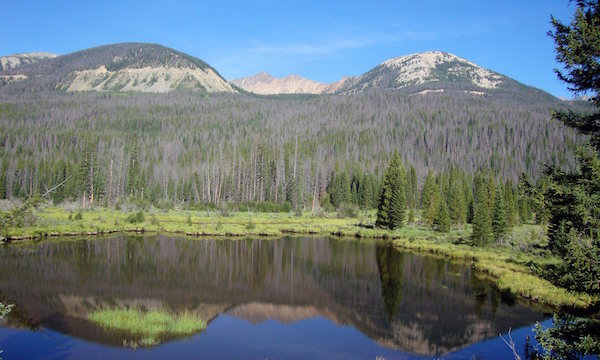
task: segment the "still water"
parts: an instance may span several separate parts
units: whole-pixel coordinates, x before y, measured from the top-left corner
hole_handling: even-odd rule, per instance
[[[202,240],[163,236],[121,236],[108,238],[52,241],[24,244],[11,244],[0,247],[0,300],[16,305],[0,328],[0,346],[2,359],[108,359],[131,358],[252,359],[339,359],[458,358],[511,358],[510,350],[497,336],[512,327],[517,346],[522,347],[534,323],[549,318],[543,312],[523,305],[497,291],[466,264],[399,251],[381,242],[309,237],[243,240]],[[184,336],[164,334],[156,345],[134,349],[123,344],[128,335],[103,328],[89,319],[90,314],[101,309],[159,310],[174,314],[188,313],[205,320],[208,324],[205,330]]]

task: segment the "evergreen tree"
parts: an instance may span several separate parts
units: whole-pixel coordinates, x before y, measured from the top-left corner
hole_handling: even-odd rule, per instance
[[[514,204],[513,192],[512,185],[510,179],[506,181],[504,188],[504,199],[506,210],[506,217],[507,227],[510,228],[516,225],[516,210]]]
[[[490,210],[490,203],[488,187],[488,183],[485,179],[478,175],[477,175],[474,182],[475,188],[475,192],[474,211],[472,229],[471,242],[475,245],[479,246],[489,244],[492,239],[492,226]]]
[[[402,227],[404,222],[406,207],[406,174],[401,162],[399,154],[395,153],[386,171],[384,182],[381,192],[378,209],[376,224],[379,227],[391,229],[396,229]]]
[[[451,220],[449,214],[448,207],[445,200],[442,198],[439,205],[439,209],[437,212],[434,222],[434,227],[436,231],[445,232],[449,232],[451,225]]]
[[[423,222],[431,226],[433,220],[435,216],[435,212],[437,211],[437,205],[435,197],[439,195],[439,189],[436,183],[435,174],[430,170],[427,174],[423,187],[421,194],[421,212],[422,222]]]
[[[518,188],[518,208],[519,218],[521,223],[526,223],[530,221],[532,216],[531,211],[531,207],[530,200],[532,192],[533,187],[526,174],[522,173],[519,177]]]
[[[508,229],[506,209],[504,192],[501,187],[500,187],[496,193],[494,201],[492,221],[492,228],[494,239],[497,242],[503,239],[506,235]]]
[[[5,179],[6,177],[4,169],[2,169],[4,168],[0,169],[0,199],[5,199],[6,197],[6,190]]]
[[[131,196],[137,197],[141,192],[140,183],[141,185],[141,170],[139,158],[139,144],[137,138],[132,139],[132,146],[130,152],[128,165],[127,182],[127,193]]]

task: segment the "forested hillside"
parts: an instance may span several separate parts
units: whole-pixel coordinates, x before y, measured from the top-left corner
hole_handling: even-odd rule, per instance
[[[565,103],[546,95],[533,99],[523,94],[490,90],[483,95],[448,89],[442,92],[408,94],[395,91],[374,90],[351,95],[307,97],[261,97],[237,94],[202,97],[190,91],[165,94],[41,92],[15,95],[0,92],[0,198],[23,197],[42,193],[65,181],[52,195],[55,201],[71,200],[110,203],[129,197],[156,202],[214,203],[248,201],[289,201],[297,207],[308,206],[322,200],[333,176],[358,186],[353,179],[368,179],[375,198],[378,184],[392,152],[399,151],[405,165],[414,167],[420,185],[428,170],[440,171],[455,166],[471,174],[480,169],[490,169],[499,178],[516,180],[522,172],[536,179],[543,170],[543,163],[572,168],[574,147],[581,139],[571,130],[551,119],[550,110],[569,107],[585,108],[585,104]]]

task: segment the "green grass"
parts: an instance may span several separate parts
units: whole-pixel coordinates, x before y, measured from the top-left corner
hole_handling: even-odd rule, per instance
[[[91,321],[108,330],[119,331],[140,340],[126,340],[125,343],[135,347],[136,345],[149,346],[158,344],[161,338],[167,337],[191,335],[206,328],[206,322],[191,313],[185,312],[181,314],[172,314],[168,312],[157,310],[144,311],[131,309],[113,309],[111,310],[100,310],[93,312],[88,316]]]

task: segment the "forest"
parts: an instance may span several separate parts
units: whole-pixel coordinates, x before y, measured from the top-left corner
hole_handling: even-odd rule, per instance
[[[350,202],[365,208],[375,208],[384,170],[393,152],[398,152],[420,190],[429,171],[440,173],[460,169],[471,178],[478,171],[496,174],[497,181],[516,183],[522,174],[532,181],[540,180],[545,163],[569,170],[573,168],[575,147],[586,138],[551,118],[551,112],[571,107],[584,111],[590,107],[584,102],[565,102],[548,96],[539,101],[499,92],[482,95],[448,90],[437,94],[410,94],[386,91],[375,91],[343,96],[257,96],[242,94],[204,96],[184,91],[167,94],[111,93],[106,94],[49,92],[15,95],[0,93],[0,198],[23,199],[48,192],[55,203],[78,202],[83,206],[106,205],[132,200],[145,204],[217,206],[228,203],[267,202],[280,206],[285,203],[297,210]],[[332,190],[338,185],[352,194],[339,200]]]

